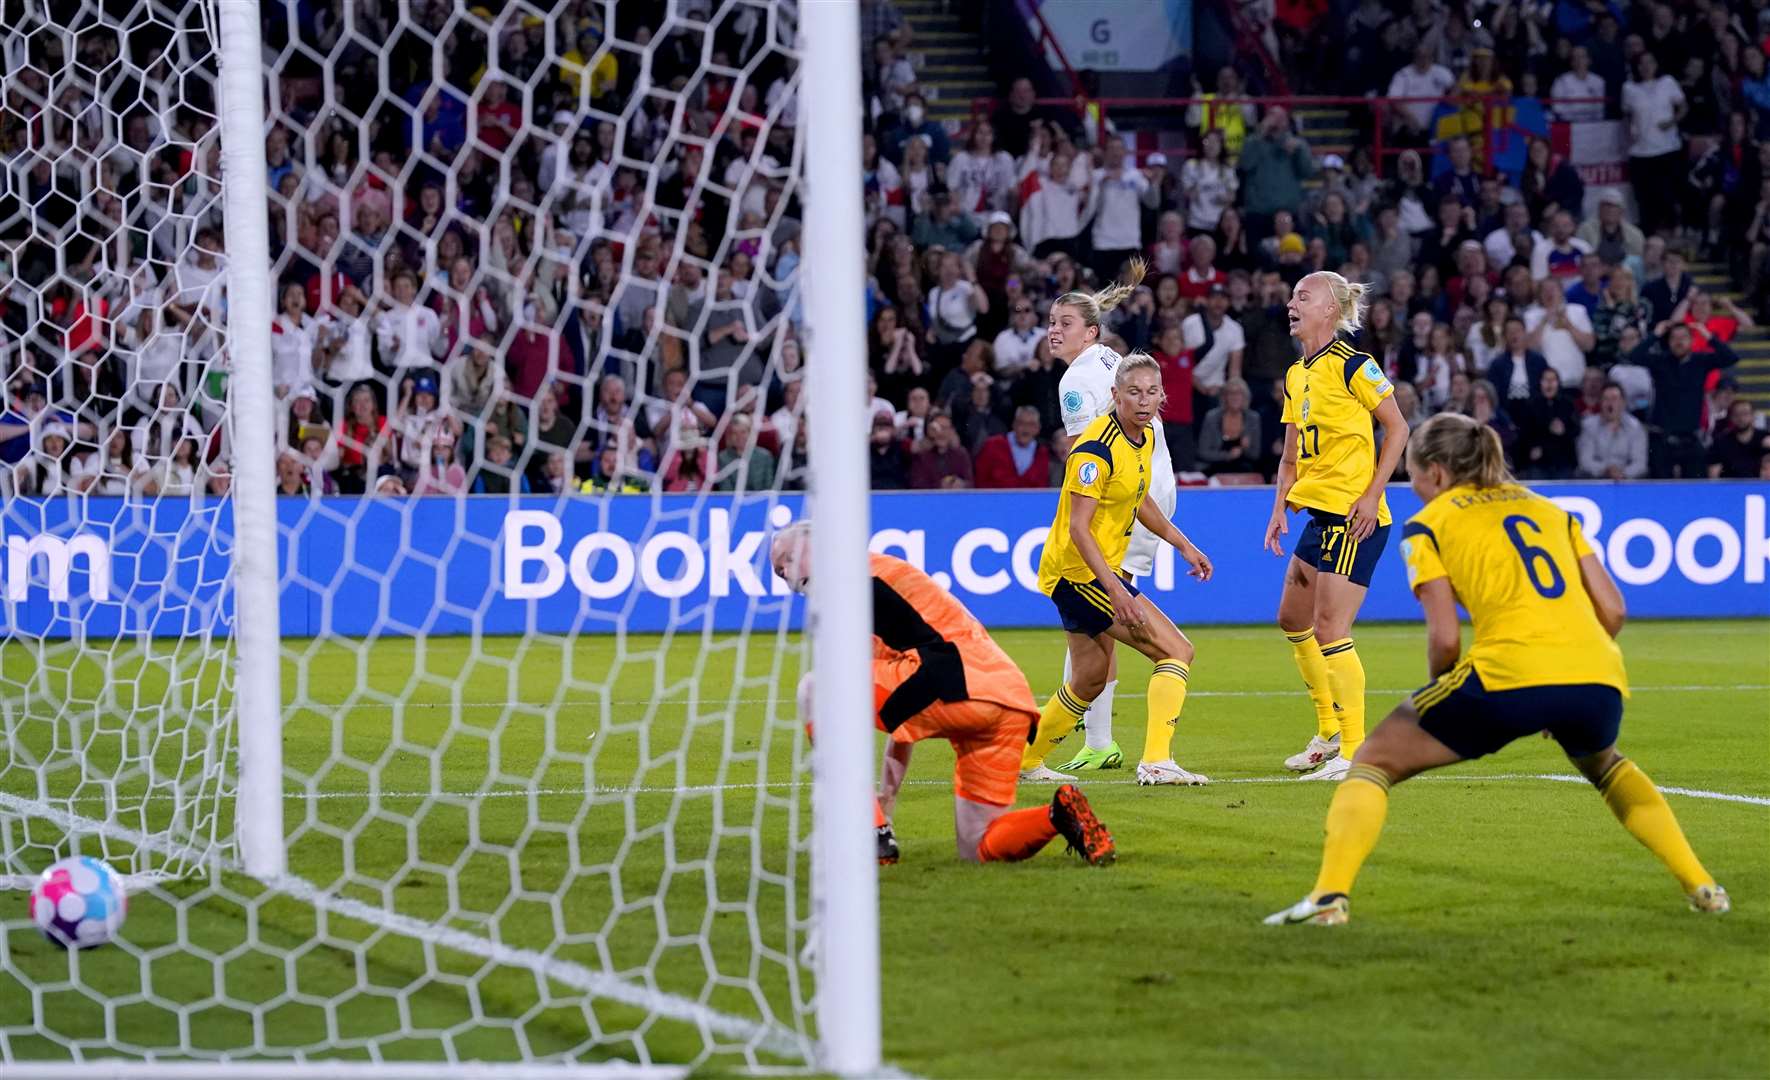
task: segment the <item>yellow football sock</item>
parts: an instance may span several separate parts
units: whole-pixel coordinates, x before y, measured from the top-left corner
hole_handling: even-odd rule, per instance
[[[1063,684],[1042,708],[1034,740],[1023,753],[1022,770],[1038,767],[1057,744],[1074,729],[1086,712],[1091,703],[1081,699],[1073,693],[1068,684]]]
[[[1179,716],[1185,700],[1189,670],[1187,663],[1171,658],[1160,661],[1156,664],[1148,686],[1146,736],[1144,751],[1141,760],[1150,763],[1169,760],[1172,756],[1171,747]]]
[[[1350,761],[1365,738],[1365,674],[1352,639],[1348,637],[1320,646],[1328,676],[1327,680],[1332,703],[1338,707],[1338,729],[1341,737],[1340,755]]]
[[[1317,712],[1319,738],[1330,739],[1341,732],[1329,684],[1329,674],[1321,648],[1314,635],[1315,630],[1311,627],[1294,633],[1286,631],[1286,637],[1292,646],[1294,659]]]
[[[1355,764],[1336,790],[1326,820],[1322,864],[1311,897],[1350,892],[1359,870],[1378,840],[1386,815],[1390,778],[1381,770],[1369,765]]]
[[[1662,861],[1677,878],[1687,894],[1702,886],[1714,884],[1714,880],[1703,867],[1683,834],[1673,812],[1653,782],[1631,761],[1625,758],[1619,760],[1596,785],[1609,808],[1627,830]]]

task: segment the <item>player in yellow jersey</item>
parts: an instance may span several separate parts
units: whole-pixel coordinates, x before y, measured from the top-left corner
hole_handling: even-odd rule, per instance
[[[1323,270],[1300,280],[1288,307],[1292,334],[1302,343],[1304,356],[1285,372],[1283,418],[1286,428],[1274,507],[1265,536],[1265,547],[1282,558],[1288,510],[1305,510],[1309,515],[1286,571],[1277,618],[1315,706],[1318,730],[1303,751],[1286,759],[1285,765],[1310,779],[1341,780],[1365,735],[1364,671],[1350,632],[1387,541],[1391,520],[1383,492],[1402,456],[1408,436],[1407,421],[1392,398],[1393,388],[1374,358],[1354,349],[1338,336],[1358,330],[1365,287]],[[1374,430],[1377,423],[1384,429],[1380,455]]]
[[[1211,578],[1212,563],[1164,514],[1150,494],[1154,435],[1151,426],[1161,408],[1163,393],[1159,368],[1148,354],[1132,353],[1117,362],[1112,389],[1113,408],[1086,425],[1071,449],[1056,515],[1045,543],[1039,570],[1039,586],[1056,604],[1067,636],[1071,675],[1044,706],[1034,738],[1022,760],[1023,771],[1037,767],[1056,744],[1074,728],[1108,680],[1115,640],[1131,646],[1156,664],[1148,688],[1146,738],[1136,776],[1138,784],[1205,784],[1209,779],[1177,766],[1170,748],[1184,700],[1194,649],[1183,633],[1125,577],[1122,565],[1136,522],[1174,547],[1200,581]]]
[[[1625,621],[1624,601],[1573,516],[1511,480],[1497,433],[1472,418],[1442,413],[1421,426],[1410,449],[1411,484],[1425,506],[1404,528],[1402,548],[1410,583],[1426,614],[1430,683],[1394,709],[1359,751],[1329,810],[1321,871],[1308,897],[1265,920],[1270,924],[1339,924],[1348,920],[1348,894],[1384,823],[1389,788],[1420,772],[1489,754],[1520,738],[1543,730],[1553,737],[1627,830],[1659,857],[1680,881],[1693,909],[1718,914],[1729,910],[1728,896],[1700,864],[1659,790],[1615,745],[1628,686],[1621,653],[1613,640]],[[1457,604],[1468,610],[1474,629],[1473,644],[1462,656]]]

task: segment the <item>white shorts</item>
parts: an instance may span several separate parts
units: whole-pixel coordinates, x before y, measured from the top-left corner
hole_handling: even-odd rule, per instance
[[[1150,493],[1165,516],[1171,519],[1176,505],[1177,486],[1160,420],[1152,424],[1151,435],[1157,440],[1152,457],[1152,477]],[[1163,541],[1138,522],[1134,527],[1125,556],[1121,563],[1121,570],[1135,578],[1147,577],[1152,573],[1155,556]]]

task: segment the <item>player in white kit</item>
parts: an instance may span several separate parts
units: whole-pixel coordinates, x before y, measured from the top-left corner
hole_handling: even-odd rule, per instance
[[[1096,294],[1070,292],[1053,301],[1048,339],[1052,354],[1069,365],[1059,384],[1061,418],[1069,435],[1076,436],[1092,421],[1113,408],[1112,387],[1120,355],[1100,342],[1100,316],[1133,294],[1145,274],[1142,260],[1132,260],[1126,281],[1114,283]],[[1025,781],[1066,782],[1075,778],[1071,772],[1120,768],[1124,757],[1112,733],[1112,707],[1117,678],[1116,656],[1105,689],[1090,705],[1082,725],[1087,744],[1059,772],[1040,764],[1021,772]],[[1171,517],[1175,507],[1176,489],[1171,460],[1159,419],[1152,424],[1154,442],[1150,494],[1165,515]],[[1121,569],[1134,579],[1150,575],[1160,539],[1138,522],[1135,527]],[[1175,776],[1162,775],[1162,783],[1204,784],[1208,779],[1180,768]],[[1064,680],[1072,675],[1066,655]],[[1075,316],[1071,319],[1060,319],[1060,312]]]

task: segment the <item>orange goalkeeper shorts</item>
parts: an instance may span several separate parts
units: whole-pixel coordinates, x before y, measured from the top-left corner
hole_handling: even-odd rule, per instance
[[[952,744],[956,755],[954,783],[955,795],[973,802],[997,806],[1010,806],[1015,800],[1020,763],[1037,715],[976,699],[957,702],[937,702],[899,727],[892,737],[898,741],[913,742],[929,738],[944,738]]]

